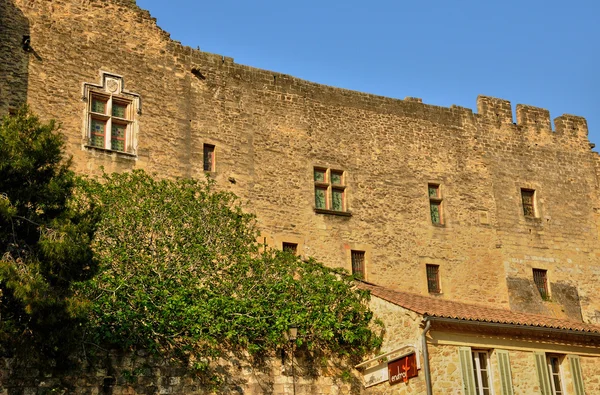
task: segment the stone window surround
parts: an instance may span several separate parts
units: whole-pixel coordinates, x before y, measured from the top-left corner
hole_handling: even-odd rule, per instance
[[[362,250],[352,249],[350,254],[351,256],[351,263],[352,275],[356,274],[361,276],[360,279],[366,279],[366,252]]]
[[[437,182],[429,182],[427,186],[428,188],[428,193],[430,213],[430,218],[432,225],[441,227],[445,226],[445,214],[443,205],[443,201],[442,188],[441,183]],[[437,207],[438,219],[436,223],[433,212],[434,207]]]
[[[298,254],[298,243],[286,241],[282,241],[282,248],[281,246],[282,251],[286,252],[286,251],[296,255]]]
[[[426,275],[427,287],[428,293],[434,295],[438,295],[442,294],[441,282],[440,273],[440,265],[436,264],[426,264]],[[435,281],[436,284],[432,283]]]
[[[522,209],[523,209],[523,215],[527,218],[538,218],[537,199],[537,191],[533,188],[520,188]],[[531,199],[531,204],[527,204],[524,202],[528,199]]]
[[[549,283],[548,274],[548,270],[544,268],[534,267],[536,268],[532,268],[532,274],[534,285],[540,296],[543,300],[548,301],[551,297]]]
[[[339,169],[327,166],[313,166],[312,169],[313,173],[315,204],[314,209],[316,213],[337,215],[342,216],[352,216],[348,209],[347,194],[347,172]],[[341,199],[342,209],[338,210],[332,209],[334,192],[341,192],[342,196]],[[316,199],[318,190],[324,191],[325,199],[325,208],[321,207],[317,207]],[[340,180],[339,183],[332,182],[332,175],[338,175]],[[323,180],[315,180],[317,172],[323,174]]]
[[[352,273],[352,252],[364,252],[364,275],[362,278],[362,280],[368,281],[369,277],[369,271],[373,268],[372,264],[371,266],[372,260],[373,249],[371,245],[359,243],[350,242],[348,243],[344,243],[343,248],[345,252],[345,264],[344,268],[347,269],[349,273]]]
[[[100,70],[100,84],[86,83],[82,83],[82,99],[86,104],[84,111],[84,115],[82,143],[83,149],[104,151],[104,152],[117,154],[123,157],[128,157],[133,159],[137,158],[137,148],[139,127],[138,124],[138,116],[142,114],[141,98],[139,94],[124,90],[124,80],[121,75]],[[118,120],[118,123],[127,124],[126,137],[126,146],[125,151],[114,150],[110,148],[106,148],[106,142],[104,147],[99,147],[91,145],[91,124],[92,118],[98,117],[107,122],[105,130],[105,135],[110,134],[109,126],[112,115],[107,112],[111,110],[109,105],[104,116],[99,116],[91,111],[92,101],[92,97],[100,97],[107,100],[115,99],[122,104],[126,104],[130,119]]]
[[[203,143],[203,171],[208,172],[216,172],[216,158],[215,156],[216,152],[216,148],[215,144],[207,143]]]

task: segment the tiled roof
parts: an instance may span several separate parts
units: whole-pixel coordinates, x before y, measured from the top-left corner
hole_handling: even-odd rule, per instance
[[[427,316],[482,322],[506,324],[521,326],[560,329],[600,334],[600,326],[585,323],[573,320],[555,318],[541,315],[516,312],[507,309],[495,308],[478,305],[446,300],[439,298],[432,297],[392,290],[371,284],[360,282],[357,287],[370,291],[372,295],[422,315]]]

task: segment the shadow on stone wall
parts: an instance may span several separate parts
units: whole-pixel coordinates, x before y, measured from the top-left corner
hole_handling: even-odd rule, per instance
[[[23,50],[23,40],[30,35],[29,21],[17,6],[13,0],[0,0],[0,115],[5,115],[12,109],[20,107],[27,100],[29,56],[37,56],[33,48],[27,50]]]
[[[511,310],[522,312],[545,315],[560,318],[566,318],[578,321],[582,321],[582,314],[580,300],[577,288],[568,284],[558,283],[550,283],[550,290],[551,299],[546,301],[542,299],[533,281],[525,278],[509,277],[507,281],[510,299],[510,306]]]
[[[318,352],[299,350],[295,354],[293,371],[289,348],[283,355],[279,352],[261,359],[251,358],[246,352],[233,352],[212,364],[209,370],[197,371],[182,363],[153,356],[144,351],[129,352],[107,351],[89,353],[71,356],[69,368],[59,368],[40,361],[36,363],[18,358],[0,358],[0,393],[17,394],[155,394],[159,393],[178,394],[229,394],[262,395],[335,393],[362,393],[362,382],[350,364],[339,361]]]

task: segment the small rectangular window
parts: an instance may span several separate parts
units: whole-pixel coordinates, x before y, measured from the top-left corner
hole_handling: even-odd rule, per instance
[[[132,123],[128,109],[132,103],[120,98],[118,99],[112,96],[106,96],[95,93],[91,93],[89,106],[89,144],[94,147],[123,152],[128,151],[128,144],[131,144],[131,131]]]
[[[125,151],[125,142],[127,125],[114,122],[112,123],[111,138],[111,150]]]
[[[124,103],[113,101],[112,110],[112,116],[114,117],[123,118],[127,118],[127,110],[128,104]]]
[[[320,183],[325,183],[326,181],[326,169],[316,168],[314,170],[314,181]]]
[[[351,252],[352,270],[352,274],[356,275],[361,278],[365,280],[365,252],[363,251],[352,250]]]
[[[297,254],[297,250],[298,244],[294,243],[283,242],[282,245],[282,249],[284,252],[288,252],[292,254]]]
[[[536,217],[535,206],[535,190],[527,189],[521,189],[521,193],[523,210],[525,217]]]
[[[313,173],[315,189],[315,208],[321,210],[327,210],[339,212],[346,212],[346,195],[345,172],[340,170],[335,170],[319,167],[315,167]]]
[[[104,99],[97,96],[93,96],[92,98],[91,111],[95,113],[104,114],[106,114],[107,100],[108,99]]]
[[[440,185],[436,184],[428,184],[428,193],[430,205],[430,214],[432,223],[436,225],[443,225],[443,221],[442,200],[441,194]]]
[[[539,292],[543,300],[549,299],[549,295],[547,281],[547,271],[542,269],[533,269],[533,277],[535,285]]]
[[[214,158],[215,146],[213,145],[208,144],[204,144],[203,149],[203,169],[204,171],[213,172],[214,170],[215,161]]]
[[[327,188],[321,187],[315,187],[315,207],[318,209],[327,209]]]
[[[439,265],[426,264],[427,283],[428,287],[428,292],[433,293],[441,293],[439,274]]]
[[[95,147],[104,148],[105,141],[106,121],[93,118],[91,118],[91,133],[90,144]]]

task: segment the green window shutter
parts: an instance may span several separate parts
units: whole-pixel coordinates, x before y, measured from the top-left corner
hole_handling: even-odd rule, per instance
[[[569,359],[571,373],[573,384],[575,391],[575,395],[585,395],[585,393],[579,356],[575,355],[568,355],[568,361]]]
[[[543,395],[551,395],[551,386],[545,353],[541,352],[534,352],[535,363],[536,367],[537,375],[539,380],[541,393]]]
[[[504,350],[495,350],[498,358],[498,366],[500,375],[501,391],[502,395],[514,395],[510,366],[509,355],[508,351]]]
[[[474,374],[473,369],[472,353],[470,347],[459,347],[459,356],[461,368],[462,377],[464,392],[465,395],[476,395],[476,387]]]

